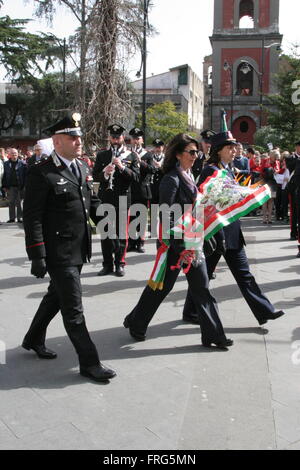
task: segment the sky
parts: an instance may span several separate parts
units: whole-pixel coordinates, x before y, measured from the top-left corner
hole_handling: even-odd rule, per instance
[[[149,20],[158,32],[156,36],[148,40],[147,47],[148,54],[147,61],[147,76],[164,72],[170,68],[185,64],[189,64],[198,75],[202,78],[202,66],[203,58],[211,53],[209,37],[213,30],[213,0],[151,0],[153,5],[149,15]],[[0,11],[1,16],[8,15],[14,18],[33,18],[30,26],[30,31],[38,31],[51,32],[61,38],[66,37],[74,32],[74,29],[78,26],[74,19],[66,9],[61,7],[52,27],[45,22],[32,17],[34,0],[4,0],[4,5]],[[283,50],[287,52],[291,43],[299,42],[300,0],[280,0],[280,33],[284,35]],[[129,62],[128,66],[131,78],[135,79],[135,74],[139,69],[141,60],[139,54]]]

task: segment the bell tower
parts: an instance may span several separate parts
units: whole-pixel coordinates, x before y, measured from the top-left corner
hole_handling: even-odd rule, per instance
[[[212,49],[212,88],[210,108],[213,128],[216,132],[220,130],[220,117],[222,109],[226,110],[228,127],[237,139],[245,144],[253,144],[253,137],[257,129],[267,124],[264,109],[267,104],[265,96],[276,92],[273,76],[278,72],[280,47],[282,40],[282,36],[279,32],[279,0],[214,0],[214,27],[213,34],[210,38]]]

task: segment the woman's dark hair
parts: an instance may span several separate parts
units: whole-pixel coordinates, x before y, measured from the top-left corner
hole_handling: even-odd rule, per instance
[[[192,137],[187,134],[181,133],[175,136],[169,143],[166,148],[165,156],[162,168],[163,173],[167,173],[171,170],[176,166],[178,160],[177,160],[176,156],[184,151],[187,146],[192,143],[196,145],[197,149],[199,149],[199,145],[197,141]]]
[[[209,155],[209,159],[207,160],[206,165],[213,164],[218,165],[220,162],[220,157],[218,153],[220,151],[227,145],[230,145],[225,143],[218,146],[212,147],[210,149]]]

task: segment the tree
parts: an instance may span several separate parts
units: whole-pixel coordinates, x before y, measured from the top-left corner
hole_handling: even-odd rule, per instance
[[[39,35],[26,32],[24,28],[30,20],[24,19],[12,19],[8,16],[0,17],[0,62],[5,68],[10,79],[14,80],[14,82],[25,83],[36,74],[40,74],[52,64],[52,55],[48,53],[49,45],[49,35],[43,33]],[[47,62],[41,62],[42,59]]]
[[[116,121],[123,122],[130,112],[130,99],[128,91],[127,65],[130,57],[141,47],[142,39],[144,4],[143,0],[36,0],[37,8],[35,13],[39,16],[46,16],[50,21],[59,5],[63,5],[70,10],[78,22],[79,27],[70,39],[72,45],[76,47],[80,58],[78,68],[79,78],[79,100],[76,104],[82,115],[83,125],[87,132],[85,138],[90,143],[95,142],[101,145],[106,141],[108,123]],[[152,31],[149,26],[148,32]]]
[[[188,117],[187,113],[181,112],[177,112],[175,104],[170,101],[165,101],[165,102],[153,105],[146,110],[146,112],[148,143],[157,137],[161,139],[165,142],[169,142],[176,134],[181,133],[188,132]],[[137,118],[137,125],[141,127],[141,114],[139,114]]]
[[[283,56],[281,59],[282,64],[281,69],[276,78],[276,82],[278,90],[278,94],[268,97],[270,104],[274,106],[274,110],[268,112],[268,122],[281,138],[281,147],[292,150],[296,141],[300,139],[300,103],[293,102],[293,94],[295,91],[295,83],[299,81],[300,73],[300,56],[296,47],[292,54]]]
[[[268,149],[267,143],[272,143],[274,147],[278,147],[281,148],[282,144],[282,140],[280,135],[277,130],[276,130],[270,126],[265,126],[257,130],[254,136],[255,145],[258,146],[265,151]]]

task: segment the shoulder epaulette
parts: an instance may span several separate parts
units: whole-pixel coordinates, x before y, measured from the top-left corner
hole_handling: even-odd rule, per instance
[[[43,165],[47,163],[50,163],[48,162],[52,160],[48,157],[47,157],[45,158],[44,158],[36,162],[35,161],[35,165]]]

